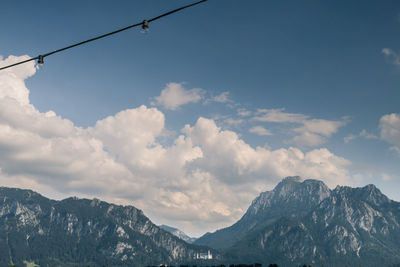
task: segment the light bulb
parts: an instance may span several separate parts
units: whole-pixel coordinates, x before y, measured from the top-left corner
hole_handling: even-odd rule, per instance
[[[44,64],[44,56],[43,55],[39,55],[38,58],[38,59],[37,63],[40,64]]]
[[[145,19],[142,23],[142,28],[141,33],[146,34],[149,30],[149,22],[146,20]]]

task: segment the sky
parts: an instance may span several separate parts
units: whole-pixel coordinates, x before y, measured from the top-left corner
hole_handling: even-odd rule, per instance
[[[210,0],[202,4],[150,23],[149,32],[143,33],[137,28],[47,57],[41,66],[31,62],[0,72],[0,186],[32,189],[50,198],[61,199],[72,196],[97,198],[114,203],[139,207],[153,222],[177,227],[194,237],[231,225],[242,216],[253,199],[261,192],[271,190],[283,177],[295,175],[324,181],[333,190],[337,185],[362,186],[372,183],[393,200],[400,200],[400,1],[264,1]],[[49,1],[7,0],[0,3],[0,66],[26,59],[153,17],[192,1]]]

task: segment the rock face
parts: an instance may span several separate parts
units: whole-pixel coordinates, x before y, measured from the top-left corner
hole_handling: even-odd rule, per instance
[[[191,245],[155,225],[139,210],[132,206],[122,206],[110,204],[96,199],[91,200],[85,199],[70,198],[60,201],[50,200],[32,191],[0,187],[0,266],[8,266],[12,263],[23,267],[23,261],[33,261],[41,266],[53,265],[60,266],[91,265],[102,266],[134,266],[157,265],[161,263],[175,263],[189,261],[193,259],[197,253],[206,253],[210,248]]]
[[[343,187],[339,186],[332,190],[326,187],[321,181],[313,180],[302,181],[297,177],[289,177],[278,184],[274,190],[262,193],[253,202],[243,217],[232,226],[204,236],[194,242],[217,248],[223,248],[225,252],[225,258],[235,262],[256,261],[266,263],[277,262],[284,266],[295,266],[299,264],[313,264],[319,266],[382,266],[400,262],[400,203],[390,200],[377,189],[373,184],[360,188]],[[225,240],[225,244],[221,244],[220,240]]]
[[[315,180],[307,180],[302,182],[301,177],[288,177],[284,179],[271,191],[261,193],[252,203],[242,218],[230,227],[219,230],[214,233],[208,233],[198,239],[193,243],[197,244],[206,245],[214,248],[221,249],[228,248],[248,234],[255,230],[271,223],[277,220],[283,216],[291,216],[300,217],[306,215],[312,207],[316,206],[324,199],[330,196],[330,190],[323,182]]]
[[[166,231],[167,231],[181,239],[190,244],[194,242],[197,238],[190,237],[184,233],[184,232],[176,228],[165,225],[161,225],[158,227]]]

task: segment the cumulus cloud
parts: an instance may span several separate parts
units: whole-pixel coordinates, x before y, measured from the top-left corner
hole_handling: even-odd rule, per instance
[[[388,62],[390,62],[392,64],[399,66],[400,64],[400,55],[392,50],[392,49],[387,48],[383,48],[382,50],[382,54],[384,55]]]
[[[381,117],[379,124],[380,131],[380,135],[381,139],[387,142],[392,145],[390,150],[392,150],[399,153],[400,155],[400,114],[396,113],[391,113],[393,114],[387,114]]]
[[[29,90],[24,87],[24,80],[31,76],[35,74],[36,70],[34,66],[34,62],[30,60],[30,62],[10,68],[1,71],[0,87],[1,89],[0,94],[0,98],[9,97],[22,104],[25,105],[29,103]],[[24,60],[30,59],[30,57],[25,55],[20,57],[10,56],[4,60],[0,55],[0,67],[1,67],[15,63],[19,60],[23,61]],[[19,90],[14,90],[15,86],[21,89]]]
[[[170,110],[177,110],[181,106],[190,103],[194,103],[198,102],[203,98],[204,92],[201,88],[185,89],[182,83],[168,83],[166,87],[162,90],[160,96],[155,97],[155,101],[152,102],[153,105],[158,105]]]
[[[313,119],[306,115],[297,113],[289,113],[284,111],[284,109],[258,109],[257,115],[253,117],[254,121],[274,123],[280,123],[300,125],[300,127],[294,127],[290,130],[297,135],[286,142],[292,144],[302,147],[313,146],[319,146],[326,142],[326,139],[338,131],[338,129],[347,123],[347,118],[343,118],[341,121],[337,121],[320,119]]]
[[[235,131],[222,130],[214,120],[200,117],[194,125],[186,125],[170,145],[161,144],[159,140],[165,130],[165,115],[158,109],[145,106],[124,110],[96,122],[92,127],[82,128],[75,126],[73,122],[58,115],[54,111],[40,112],[29,101],[29,91],[23,81],[35,73],[34,65],[29,63],[0,73],[0,185],[33,189],[50,196],[59,198],[72,195],[84,197],[95,197],[122,204],[132,204],[141,209],[155,221],[175,225],[193,234],[199,234],[229,225],[239,218],[256,195],[262,191],[270,189],[283,177],[291,175],[300,175],[306,178],[322,179],[330,186],[349,183],[349,161],[335,155],[327,149],[315,149],[305,153],[297,148],[271,150],[264,147],[251,147]],[[186,93],[191,90],[183,89],[181,84],[169,84],[165,90],[175,90]],[[307,129],[323,135],[330,135],[334,130],[315,130],[315,125],[311,123]],[[5,60],[8,64],[27,57],[10,57]],[[159,101],[178,108],[180,103]]]
[[[347,179],[346,168],[350,163],[346,160],[334,155],[326,149],[313,150],[305,154],[300,150],[296,148],[270,150],[266,148],[260,147],[253,148],[238,136],[235,132],[224,130],[217,126],[214,121],[204,118],[199,118],[197,122],[194,126],[187,125],[183,131],[192,141],[194,145],[198,145],[203,150],[203,157],[198,159],[191,164],[191,167],[195,166],[209,171],[214,174],[217,179],[224,183],[233,185],[238,184],[257,183],[262,182],[266,185],[272,183],[276,183],[280,177],[290,176],[297,173],[305,177],[319,177],[332,186],[336,183],[348,183]],[[333,170],[336,170],[330,174],[328,173]]]
[[[258,134],[256,135],[263,136],[269,136],[273,134],[268,130],[265,128],[261,126],[255,126],[249,129],[250,134],[251,133]]]

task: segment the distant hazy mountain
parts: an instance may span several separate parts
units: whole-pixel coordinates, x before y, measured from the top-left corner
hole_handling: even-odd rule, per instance
[[[48,266],[52,265],[61,266],[94,266],[134,266],[157,265],[161,263],[175,263],[189,261],[193,259],[197,253],[206,253],[209,248],[190,245],[175,236],[153,224],[141,211],[132,206],[122,206],[110,204],[96,199],[92,200],[84,199],[70,198],[60,201],[50,200],[32,191],[0,187],[0,266],[8,266],[12,264],[23,266],[23,261],[33,261],[41,266]],[[213,250],[214,258],[217,254]]]
[[[213,233],[209,233],[198,239],[195,243],[224,249],[226,258],[232,261],[252,262],[256,261],[266,263],[276,262],[286,266],[294,266],[305,263],[321,266],[385,266],[400,262],[400,203],[390,200],[373,185],[369,185],[362,188],[338,187],[330,191],[323,182],[315,180],[307,180],[303,181],[298,177],[288,177],[277,185],[274,190],[262,193],[254,200],[244,216],[232,226]]]
[[[182,231],[176,228],[171,227],[166,225],[161,225],[158,227],[166,231],[167,231],[181,239],[190,244],[194,242],[197,238],[190,237],[187,235]]]

